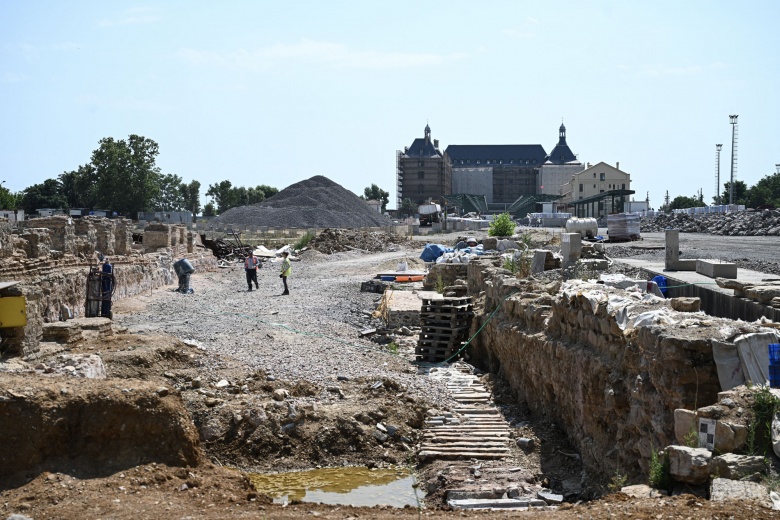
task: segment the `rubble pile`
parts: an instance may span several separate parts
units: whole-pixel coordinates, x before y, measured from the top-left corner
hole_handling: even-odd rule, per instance
[[[669,228],[678,229],[683,232],[704,233],[733,236],[751,236],[780,235],[780,210],[762,210],[760,211],[749,211],[734,213],[692,215],[686,214],[664,214],[653,217],[642,217],[641,222],[641,232],[661,232]]]
[[[374,211],[358,196],[338,184],[323,176],[315,176],[309,179],[293,184],[261,203],[233,208],[224,212],[212,221],[214,225],[263,226],[278,228],[357,228],[392,226],[393,222],[389,218]]]
[[[397,234],[380,231],[369,231],[353,229],[325,229],[310,242],[309,246],[322,253],[329,254],[353,250],[359,250],[372,252],[387,251],[394,251],[398,249],[398,245],[407,242],[407,238]]]

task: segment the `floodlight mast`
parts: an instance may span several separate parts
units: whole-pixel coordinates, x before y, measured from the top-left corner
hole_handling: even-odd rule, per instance
[[[731,167],[731,171],[729,191],[729,204],[733,206],[734,202],[735,186],[734,188],[735,181],[737,158],[737,121],[738,115],[730,115],[730,123],[732,126],[732,144]]]

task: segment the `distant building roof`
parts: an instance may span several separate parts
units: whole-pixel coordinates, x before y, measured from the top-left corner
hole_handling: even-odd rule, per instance
[[[431,139],[431,130],[427,123],[424,130],[424,138],[418,138],[413,141],[412,145],[404,150],[404,155],[410,157],[441,157],[442,153],[437,147],[438,142]]]
[[[577,161],[575,154],[570,149],[566,142],[566,128],[562,123],[559,129],[559,141],[547,158],[547,163],[558,164],[564,164]]]
[[[480,165],[516,165],[525,164],[538,166],[542,165],[547,154],[541,145],[451,145],[446,148],[446,153],[452,161],[453,166]]]

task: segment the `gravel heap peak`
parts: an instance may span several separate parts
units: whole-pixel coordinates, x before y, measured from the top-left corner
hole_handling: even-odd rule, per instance
[[[261,203],[229,209],[213,220],[214,224],[247,226],[251,225],[287,228],[355,228],[388,226],[393,225],[389,218],[374,211],[358,196],[338,184],[323,176],[315,176],[291,185]]]

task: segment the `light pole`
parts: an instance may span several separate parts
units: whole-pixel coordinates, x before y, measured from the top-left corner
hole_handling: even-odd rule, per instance
[[[717,204],[719,205],[721,204],[720,181],[720,155],[722,147],[722,144],[716,144],[716,159],[717,165],[716,190],[715,199]]]
[[[780,164],[775,164],[776,169],[776,173],[780,174]]]
[[[730,123],[732,126],[732,144],[731,167],[730,185],[729,194],[729,204],[732,205],[734,204],[734,189],[736,161],[736,135],[737,121],[738,115],[730,115]]]

